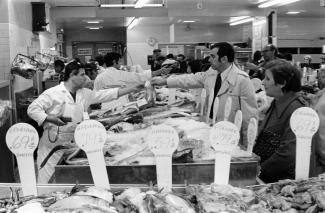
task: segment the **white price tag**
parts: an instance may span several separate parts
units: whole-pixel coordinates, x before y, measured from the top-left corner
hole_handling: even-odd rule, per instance
[[[210,131],[209,139],[212,146],[216,152],[215,161],[215,172],[214,181],[215,183],[224,185],[228,184],[229,180],[230,165],[231,159],[231,154],[237,146],[239,139],[239,132],[237,128],[233,123],[226,121],[221,121],[214,125]]]
[[[147,138],[147,142],[150,149],[154,154],[156,159],[156,167],[158,187],[159,189],[163,189],[164,192],[170,192],[172,187],[172,155],[178,146],[179,140],[178,133],[173,127],[165,125],[160,125],[156,126],[153,126]]]
[[[291,117],[290,122],[290,126],[292,130],[296,136],[296,164],[295,175],[296,179],[308,179],[309,175],[309,170],[311,150],[311,143],[312,137],[317,131],[319,127],[319,118],[316,112],[312,108],[306,107],[301,107],[294,111]]]
[[[169,94],[168,99],[168,105],[170,105],[176,102],[176,89],[174,88],[169,88],[168,90]]]
[[[257,120],[255,118],[251,118],[249,124],[248,123],[247,136],[247,143],[248,141],[247,148],[247,153],[248,151],[251,155],[254,146],[257,134],[257,128],[258,128],[257,124]]]
[[[240,110],[238,110],[235,115],[234,123],[237,127],[239,131],[241,130],[242,122],[242,111]]]
[[[77,144],[81,149],[85,151],[88,159],[91,171],[95,186],[109,188],[109,181],[107,173],[106,166],[103,153],[103,147],[107,137],[105,128],[100,122],[93,120],[85,120],[77,126],[75,132],[74,137]]]
[[[6,141],[7,145],[11,152],[13,152],[17,158],[18,167],[22,186],[23,194],[24,196],[33,195],[37,196],[36,180],[34,163],[33,156],[34,151],[38,145],[39,137],[37,132],[34,127],[26,123],[17,123],[9,128],[6,135]]]
[[[232,105],[232,98],[229,96],[227,99],[225,106],[224,113],[224,120],[227,121],[228,121],[229,116],[231,111]]]

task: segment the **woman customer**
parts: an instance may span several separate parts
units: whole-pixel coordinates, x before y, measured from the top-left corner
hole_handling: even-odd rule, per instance
[[[132,92],[136,92],[144,86],[140,86],[129,88],[119,88],[93,91],[83,87],[86,81],[85,70],[83,65],[77,61],[73,61],[66,66],[64,76],[64,82],[43,92],[40,96],[31,103],[27,111],[28,115],[40,125],[44,127],[44,132],[40,140],[38,148],[37,167],[38,165],[38,183],[48,183],[54,171],[54,167],[62,157],[64,153],[62,150],[56,152],[48,159],[47,163],[43,166],[44,160],[48,158],[50,152],[57,146],[74,147],[76,146],[73,140],[74,131],[78,123],[82,121],[83,119],[84,112],[86,112],[90,104],[110,101]]]
[[[259,178],[266,183],[275,182],[284,179],[295,179],[295,164],[296,138],[290,127],[290,118],[293,112],[298,108],[306,106],[307,103],[299,91],[301,90],[301,75],[297,68],[296,68],[286,61],[282,59],[278,59],[272,61],[265,65],[265,77],[263,81],[263,84],[265,88],[266,95],[274,98],[269,109],[267,110],[266,115],[260,126],[259,132],[253,152],[261,157],[261,171]]]

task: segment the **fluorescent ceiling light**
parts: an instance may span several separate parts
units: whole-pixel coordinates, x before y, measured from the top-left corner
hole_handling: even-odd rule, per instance
[[[302,13],[299,11],[289,11],[286,13],[292,15]]]
[[[194,20],[184,20],[183,23],[193,23],[197,21]]]
[[[85,27],[91,30],[98,30],[103,28],[103,26],[87,26]]]
[[[260,8],[264,8],[268,7],[275,6],[275,5],[280,6],[288,4],[299,1],[301,0],[270,0],[267,2],[263,3],[257,6]]]
[[[268,0],[258,0],[257,4],[258,2],[258,4],[264,2]]]
[[[139,20],[139,18],[134,18],[132,22],[128,25],[127,29],[130,30],[134,28],[134,26],[136,26],[138,24]]]
[[[238,21],[232,22],[231,21],[230,26],[233,26],[245,23],[250,22],[254,20],[255,19],[251,17],[249,18],[243,19]]]
[[[149,1],[147,0],[137,0],[136,5],[135,3],[135,8],[141,8]]]
[[[236,17],[230,17],[230,22],[233,22],[248,18],[251,16],[238,16]]]
[[[135,8],[136,4],[101,4],[100,7],[115,8],[128,7]],[[144,5],[142,6],[144,7],[163,7],[163,4],[146,4]]]
[[[83,20],[83,21],[88,23],[91,24],[97,24],[103,22],[103,20]]]

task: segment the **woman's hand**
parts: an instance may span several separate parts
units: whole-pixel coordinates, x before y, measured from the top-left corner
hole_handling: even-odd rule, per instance
[[[62,126],[67,124],[64,122],[59,118],[55,116],[49,115],[48,115],[45,120],[47,122],[53,123],[54,124],[58,126]]]

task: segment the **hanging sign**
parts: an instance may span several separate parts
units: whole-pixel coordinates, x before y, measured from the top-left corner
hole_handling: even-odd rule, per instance
[[[257,120],[255,118],[251,118],[248,125],[247,132],[247,152],[251,155],[252,153],[256,138],[257,134],[257,130],[258,126],[257,125]]]
[[[230,97],[228,97],[225,105],[224,114],[224,120],[227,121],[228,121],[229,116],[231,111],[232,105],[232,98]]]
[[[78,48],[77,51],[77,55],[92,55],[92,48]]]
[[[216,153],[215,156],[215,168],[214,183],[223,185],[227,185],[229,181],[229,177],[231,158],[232,153],[236,148],[239,141],[239,132],[237,128],[233,123],[226,121],[222,121],[215,124],[210,131],[209,140]]]
[[[319,118],[316,112],[312,108],[306,107],[301,107],[294,111],[291,117],[290,122],[290,126],[292,130],[296,136],[296,160],[295,179],[308,179],[309,175],[309,170],[311,151],[311,145],[312,137],[317,131],[319,127]]]
[[[150,149],[155,155],[158,188],[163,190],[165,192],[171,192],[172,184],[172,155],[178,146],[179,140],[178,133],[173,127],[165,125],[160,125],[152,127],[147,138],[147,142]]]
[[[38,147],[39,138],[38,134],[34,127],[26,123],[17,123],[10,127],[6,135],[6,143],[10,151],[14,153],[17,159],[18,166],[20,178],[21,181],[23,194],[24,196],[33,195],[37,196],[36,180],[34,163],[33,156],[34,150]]]
[[[237,127],[239,131],[241,130],[242,122],[242,111],[240,110],[238,110],[235,115],[234,123]]]
[[[87,156],[89,163],[93,180],[94,181],[94,185],[99,187],[110,188],[109,183],[103,151],[103,147],[107,137],[105,128],[100,122],[93,120],[85,120],[79,124],[76,128],[74,135],[75,140],[78,146],[83,150],[84,150]]]

